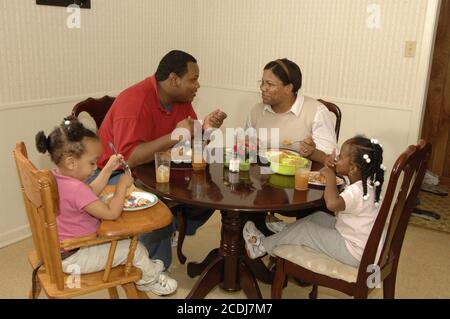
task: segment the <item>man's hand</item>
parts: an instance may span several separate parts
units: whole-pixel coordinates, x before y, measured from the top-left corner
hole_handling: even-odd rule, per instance
[[[308,136],[308,137],[300,142],[300,147],[299,151],[301,156],[306,157],[308,157],[312,155],[316,149],[316,145],[313,140],[311,136]]]
[[[177,123],[176,128],[183,128],[189,131],[191,137],[192,136],[194,135],[194,121],[189,115],[189,117]]]
[[[222,111],[218,109],[208,114],[204,119],[203,129],[205,130],[209,128],[218,128],[222,125],[224,120],[227,118],[227,114]]]

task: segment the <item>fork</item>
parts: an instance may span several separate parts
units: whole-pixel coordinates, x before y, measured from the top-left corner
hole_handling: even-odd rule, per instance
[[[119,157],[122,165],[123,165],[127,172],[128,173],[131,175],[131,170],[129,166],[126,161],[121,158],[123,157]],[[119,156],[119,155],[114,146],[112,142],[110,140],[109,145],[109,146],[111,149],[115,154],[115,155]]]

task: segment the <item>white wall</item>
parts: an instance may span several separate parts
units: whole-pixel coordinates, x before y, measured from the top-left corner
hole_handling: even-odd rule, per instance
[[[386,165],[390,167],[400,151],[418,139],[437,11],[439,0],[244,0],[190,0],[94,0],[92,10],[82,10],[81,29],[69,30],[64,26],[68,15],[64,8],[37,6],[34,0],[0,0],[0,148],[4,154],[0,160],[0,202],[0,247],[29,233],[11,153],[16,141],[24,140],[29,148],[31,160],[43,167],[49,165],[48,160],[34,151],[33,143],[34,135],[40,128],[48,131],[67,114],[75,103],[89,96],[100,96],[107,93],[113,94],[153,73],[161,56],[171,49],[178,48],[192,53],[199,61],[201,89],[194,103],[200,116],[220,105],[229,115],[226,127],[242,126],[249,108],[260,99],[256,83],[266,62],[285,56],[297,62],[302,69],[304,79],[303,94],[327,99],[338,104],[343,112],[340,142],[358,133],[378,138],[385,147]],[[367,29],[367,6],[372,3],[379,4],[381,9],[381,29]],[[415,58],[403,58],[405,41],[418,41]]]

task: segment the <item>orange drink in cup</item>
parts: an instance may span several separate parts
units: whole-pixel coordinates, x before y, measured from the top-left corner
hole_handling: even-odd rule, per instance
[[[310,160],[307,166],[298,166],[296,167],[295,176],[295,189],[298,190],[305,191],[303,190],[308,190],[309,176],[311,169],[311,162]]]
[[[155,160],[156,178],[156,182],[159,183],[168,183],[170,179],[170,170],[171,158],[170,153],[166,152],[159,152],[155,153]]]
[[[206,144],[204,141],[195,141],[193,142],[194,150],[192,156],[192,164],[193,170],[204,170],[206,167],[206,160],[205,162],[203,151]]]
[[[294,190],[293,200],[297,203],[300,202],[306,202],[307,200],[307,196],[308,192],[296,190]]]

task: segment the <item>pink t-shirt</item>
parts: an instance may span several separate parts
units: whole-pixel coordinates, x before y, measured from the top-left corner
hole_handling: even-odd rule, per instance
[[[93,202],[99,200],[96,194],[86,184],[79,180],[60,174],[58,169],[51,170],[57,181],[59,196],[59,205],[57,219],[56,217],[57,223],[59,239],[61,241],[69,238],[85,236],[96,232],[100,223],[99,219],[84,211],[84,207]]]

